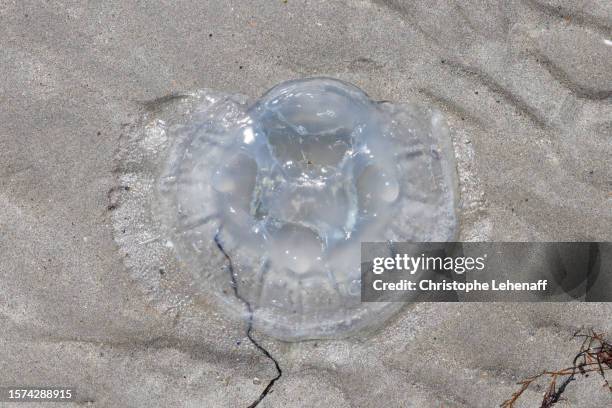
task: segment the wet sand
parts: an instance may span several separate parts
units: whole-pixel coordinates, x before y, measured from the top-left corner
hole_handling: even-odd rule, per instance
[[[256,96],[282,80],[324,75],[352,82],[377,99],[426,103],[444,111],[453,136],[461,188],[462,240],[612,240],[612,4],[608,1],[532,0],[504,2],[455,2],[444,0],[414,5],[392,0],[325,2],[286,1],[152,3],[146,5],[15,2],[0,4],[0,238],[0,385],[68,385],[77,387],[78,400],[92,406],[247,407],[275,374],[273,363],[247,340],[243,323],[229,320],[202,298],[174,308],[171,302],[152,302],[149,291],[128,271],[113,238],[108,192],[117,185],[115,154],[122,136],[145,109],[145,103],[180,91],[207,88]],[[545,369],[566,366],[580,345],[569,337],[580,325],[612,332],[611,304],[420,304],[408,306],[382,330],[343,340],[285,343],[254,333],[283,368],[283,374],[259,406],[406,407],[495,407],[516,390],[516,381]],[[571,385],[565,407],[602,407],[612,403],[597,377]],[[543,390],[527,390],[523,406],[537,406]]]

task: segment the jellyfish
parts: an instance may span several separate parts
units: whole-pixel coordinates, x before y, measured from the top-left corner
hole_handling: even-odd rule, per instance
[[[185,96],[190,102],[153,112],[127,148],[134,163],[125,182],[144,179],[147,187],[139,200],[157,228],[153,238],[163,244],[177,261],[177,268],[187,271],[194,287],[217,304],[229,316],[246,317],[260,330],[280,339],[291,340],[337,337],[380,324],[400,308],[396,302],[361,302],[361,242],[448,241],[457,236],[457,193],[454,157],[448,129],[440,112],[416,105],[374,101],[357,86],[332,78],[310,78],[279,83],[253,102],[242,96],[203,91]]]

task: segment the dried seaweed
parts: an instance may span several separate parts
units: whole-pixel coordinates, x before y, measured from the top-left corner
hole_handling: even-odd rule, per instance
[[[513,408],[518,400],[529,387],[539,379],[548,378],[549,382],[548,387],[543,397],[540,408],[550,408],[563,399],[562,395],[570,384],[578,378],[583,377],[588,377],[590,373],[597,373],[603,380],[605,388],[612,394],[612,386],[606,376],[607,372],[612,371],[612,344],[606,340],[606,335],[592,330],[579,329],[572,337],[582,339],[580,350],[574,358],[571,366],[563,369],[553,371],[547,370],[518,382],[521,388],[511,395],[511,397],[500,405],[501,408]]]

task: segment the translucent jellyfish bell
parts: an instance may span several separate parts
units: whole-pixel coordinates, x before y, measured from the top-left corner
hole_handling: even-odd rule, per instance
[[[366,241],[446,241],[455,237],[457,227],[455,166],[448,131],[439,112],[412,105],[374,102],[357,87],[334,79],[314,78],[287,82],[277,85],[252,104],[237,96],[200,93],[188,111],[167,113],[161,127],[167,142],[154,152],[162,158],[159,171],[152,171],[153,183],[152,213],[164,241],[174,252],[182,268],[191,272],[198,290],[214,297],[228,312],[242,315],[250,308],[255,326],[274,336],[288,340],[340,336],[361,328],[377,325],[398,309],[398,303],[361,303],[360,298],[360,243]]]

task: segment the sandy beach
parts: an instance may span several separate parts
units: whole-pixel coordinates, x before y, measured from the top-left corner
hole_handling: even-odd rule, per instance
[[[612,3],[608,0],[434,1],[364,0],[330,1],[231,1],[77,2],[0,2],[0,344],[0,386],[51,385],[76,387],[79,407],[248,407],[276,374],[273,362],[246,338],[244,322],[230,320],[203,297],[177,302],[183,291],[163,272],[157,281],[168,290],[155,300],[135,270],[129,268],[115,241],[109,192],[118,186],[117,150],[124,135],[154,101],[175,93],[207,88],[257,97],[280,81],[316,76],[334,77],[358,85],[374,99],[418,103],[442,110],[452,134],[460,186],[460,240],[489,241],[612,241]],[[611,303],[422,303],[407,305],[381,329],[343,339],[288,343],[257,332],[253,333],[282,369],[282,375],[258,407],[497,407],[517,389],[516,382],[546,369],[567,366],[581,344],[570,336],[581,326],[612,334]],[[612,407],[612,397],[594,375],[571,386],[562,407]],[[544,389],[529,388],[517,406],[539,406]]]

